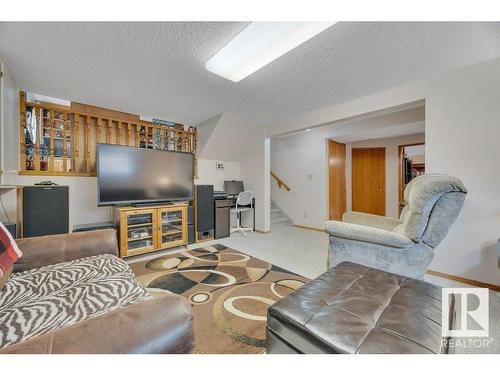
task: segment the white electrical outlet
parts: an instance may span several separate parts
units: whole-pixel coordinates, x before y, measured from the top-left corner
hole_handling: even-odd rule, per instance
[[[312,174],[308,174],[307,176],[308,180],[312,180],[313,179],[313,175]]]
[[[307,213],[305,213],[303,214],[304,218],[307,218]]]

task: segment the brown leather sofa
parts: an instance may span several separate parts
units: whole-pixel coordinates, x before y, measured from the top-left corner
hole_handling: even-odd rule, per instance
[[[177,295],[169,295],[153,299],[137,281],[126,263],[117,257],[118,251],[115,230],[96,231],[22,239],[17,241],[23,255],[14,266],[14,272],[0,292],[0,353],[191,353],[194,346],[193,317],[190,305],[185,298]]]
[[[441,288],[428,283],[349,262],[343,262],[332,268],[314,280],[274,304],[268,309],[267,332],[267,354],[326,353],[352,354],[357,353],[411,354],[422,353],[427,354],[447,352],[447,339],[441,336]],[[448,316],[452,326],[454,318],[454,304],[451,302]]]

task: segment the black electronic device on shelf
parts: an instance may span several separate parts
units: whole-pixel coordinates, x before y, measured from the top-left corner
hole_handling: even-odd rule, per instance
[[[140,215],[130,216],[128,219],[128,225],[134,225],[149,224],[151,223],[151,219],[150,215],[146,214],[142,215]]]
[[[227,199],[228,195],[225,191],[214,191],[214,199],[216,200],[220,200]]]

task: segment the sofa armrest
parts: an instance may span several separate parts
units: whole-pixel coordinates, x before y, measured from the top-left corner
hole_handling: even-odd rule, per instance
[[[114,229],[108,229],[104,230],[99,230],[57,235],[52,235],[19,239],[16,242],[22,252],[22,256],[14,265],[14,272],[19,272],[44,266],[101,254],[110,254],[118,256],[118,249],[116,233]]]
[[[175,353],[179,354],[192,352],[194,347],[193,317],[190,305],[185,298],[177,295],[166,295],[166,296],[143,302],[124,308],[118,309],[64,328],[58,329],[10,346],[0,350],[0,354],[95,354],[99,353],[112,354],[154,354]]]
[[[325,231],[334,237],[377,244],[397,248],[407,248],[414,244],[412,240],[398,233],[382,229],[361,225],[336,221],[329,221],[325,223]]]
[[[349,211],[344,213],[342,221],[350,223],[362,225],[388,230],[392,230],[401,223],[399,220],[382,216],[353,211]]]

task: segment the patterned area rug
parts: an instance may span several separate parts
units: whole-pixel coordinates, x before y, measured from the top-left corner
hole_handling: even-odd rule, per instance
[[[149,293],[156,296],[166,293],[173,293],[185,296],[191,303],[194,311],[195,333],[197,337],[196,353],[247,353],[252,354],[265,352],[266,341],[265,336],[267,308],[278,300],[310,280],[273,265],[221,245],[216,245],[161,257],[147,261],[135,263],[130,265],[141,284],[145,286]]]

